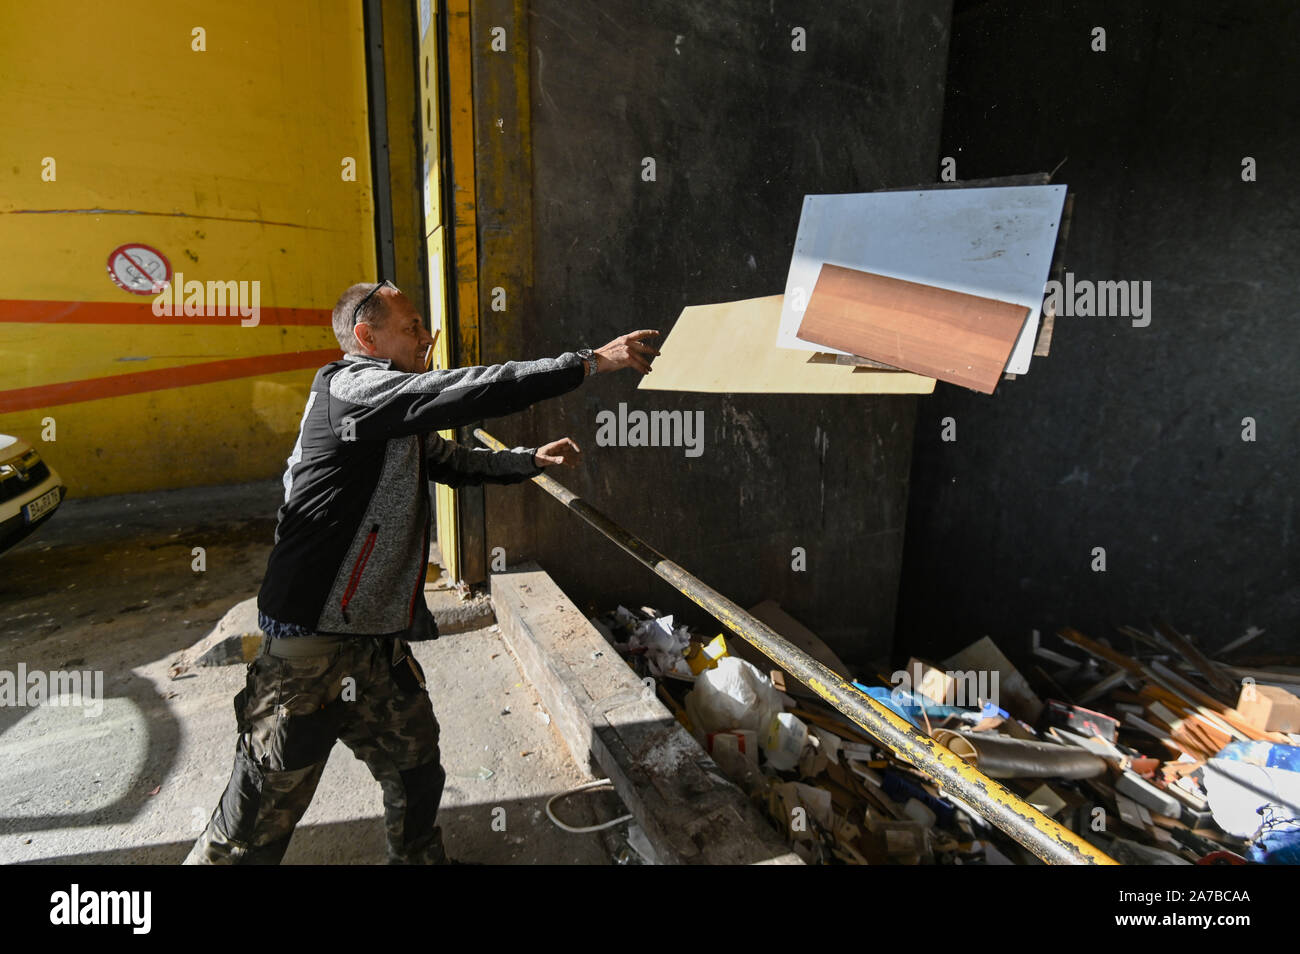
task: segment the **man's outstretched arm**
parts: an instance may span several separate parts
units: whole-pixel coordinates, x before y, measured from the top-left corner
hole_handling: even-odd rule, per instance
[[[329,418],[337,434],[347,431],[358,441],[379,440],[463,426],[479,420],[503,416],[520,411],[537,402],[563,394],[580,386],[584,377],[582,360],[572,351],[557,358],[416,373],[393,370],[365,360],[346,365],[331,377],[329,394]]]
[[[426,437],[426,461],[429,479],[454,488],[487,483],[502,484],[518,483],[542,472],[535,462],[536,448],[517,447],[510,450],[497,451],[484,448],[470,448],[443,438],[435,433]]]
[[[580,458],[580,451],[571,439],[565,438],[537,448],[516,447],[510,450],[497,451],[484,448],[469,448],[431,433],[426,440],[426,461],[429,479],[454,487],[487,483],[504,484],[517,483],[542,473],[543,467],[551,464],[575,465]]]
[[[555,358],[415,373],[394,370],[368,360],[349,363],[331,376],[329,390],[329,422],[337,434],[361,441],[383,439],[464,426],[473,422],[514,413],[540,401],[566,393],[581,385],[585,375],[583,359],[572,351]],[[646,330],[623,335],[597,351],[593,374],[628,367],[649,374],[649,359],[659,352],[643,340],[659,333]]]

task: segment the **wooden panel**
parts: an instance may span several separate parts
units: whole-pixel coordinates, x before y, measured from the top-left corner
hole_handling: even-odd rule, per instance
[[[986,393],[993,393],[1030,311],[1024,306],[827,264],[822,267],[799,330],[800,338]]]
[[[641,377],[639,389],[725,393],[883,394],[931,394],[935,379],[898,371],[880,371],[813,361],[808,353],[775,347],[773,343],[781,315],[783,295],[684,308],[661,347],[651,374]]]

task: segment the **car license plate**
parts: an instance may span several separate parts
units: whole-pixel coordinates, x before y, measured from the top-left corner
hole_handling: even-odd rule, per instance
[[[57,487],[42,495],[23,507],[23,511],[25,523],[30,524],[39,519],[45,514],[57,507],[59,500],[59,490]]]

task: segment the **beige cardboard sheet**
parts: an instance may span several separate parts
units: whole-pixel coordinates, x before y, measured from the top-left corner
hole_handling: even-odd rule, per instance
[[[904,394],[930,394],[936,379],[911,373],[813,362],[810,352],[775,347],[784,295],[776,295],[741,301],[686,307],[661,346],[650,374],[641,377],[640,389],[724,393]]]

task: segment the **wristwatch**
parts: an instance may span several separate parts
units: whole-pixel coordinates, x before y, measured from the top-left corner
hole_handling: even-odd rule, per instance
[[[576,354],[584,361],[584,370],[585,376],[595,373],[597,368],[597,359],[593,350],[589,348],[576,350]]]

